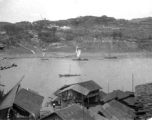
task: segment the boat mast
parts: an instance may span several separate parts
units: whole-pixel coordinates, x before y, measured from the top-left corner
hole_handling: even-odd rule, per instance
[[[134,74],[132,74],[132,92],[134,92]]]
[[[110,41],[108,47],[109,51],[108,49],[109,55],[108,57],[111,57],[111,43]]]
[[[71,74],[71,63],[70,65],[69,74]]]
[[[109,92],[109,81],[108,83],[108,94]]]

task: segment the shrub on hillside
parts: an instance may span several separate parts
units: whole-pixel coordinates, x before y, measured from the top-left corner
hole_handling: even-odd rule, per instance
[[[74,39],[74,35],[72,34],[66,34],[66,41],[70,41]]]
[[[10,24],[3,26],[3,28],[6,32],[8,35],[17,35],[24,30],[24,29],[20,27],[13,24]]]

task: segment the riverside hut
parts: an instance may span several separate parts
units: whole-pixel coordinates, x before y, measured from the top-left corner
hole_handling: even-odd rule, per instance
[[[130,107],[135,108],[135,100],[134,93],[129,91],[124,92],[120,90],[114,90],[114,91],[110,93],[103,97],[103,99],[101,99],[104,103],[111,102],[109,101],[116,100]]]
[[[67,85],[63,85],[65,86],[61,88],[56,92],[55,93],[56,95],[60,97],[61,103],[61,108],[63,108],[67,106],[69,105],[67,104],[78,103],[82,104],[87,107],[88,107],[92,105],[99,104],[100,100],[99,92],[101,88],[102,89],[99,85],[92,80],[89,80],[91,81],[87,81],[73,84]]]

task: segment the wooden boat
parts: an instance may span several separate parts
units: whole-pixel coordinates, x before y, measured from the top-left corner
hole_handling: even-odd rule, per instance
[[[41,58],[41,60],[50,60],[47,58]]]
[[[118,59],[118,57],[114,56],[108,56],[104,57],[104,59]]]
[[[88,61],[88,59],[86,58],[76,58],[78,59],[73,59],[73,61]]]
[[[13,63],[12,66],[13,67],[17,67],[17,65]]]
[[[80,74],[59,74],[59,77],[71,77],[80,76]]]
[[[59,77],[73,77],[80,76],[80,74],[71,74],[71,63],[70,65],[70,69],[68,74],[59,74]]]
[[[82,58],[80,57],[81,53],[81,49],[77,46],[76,47],[76,54],[77,58],[72,60],[75,61],[88,61],[88,59],[86,58]]]

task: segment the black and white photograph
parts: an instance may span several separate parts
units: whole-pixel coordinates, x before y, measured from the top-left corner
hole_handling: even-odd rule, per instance
[[[152,0],[0,0],[0,120],[152,120]]]

